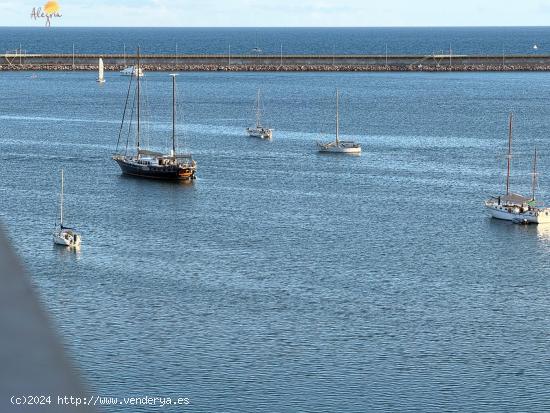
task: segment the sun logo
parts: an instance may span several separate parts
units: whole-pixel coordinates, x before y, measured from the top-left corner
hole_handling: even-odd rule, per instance
[[[61,17],[60,10],[61,9],[57,1],[47,1],[43,7],[33,8],[31,14],[31,18],[35,20],[42,18],[45,19],[45,23],[46,27],[50,27],[51,23],[51,19],[55,17],[56,18]]]
[[[45,5],[43,7],[44,12],[47,14],[52,14],[59,13],[60,9],[60,7],[57,1],[47,1]]]

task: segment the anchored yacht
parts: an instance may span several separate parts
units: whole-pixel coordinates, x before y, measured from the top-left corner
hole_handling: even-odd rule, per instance
[[[353,141],[343,141],[339,139],[339,92],[337,88],[336,93],[336,132],[335,141],[327,142],[317,142],[317,147],[319,152],[328,153],[336,153],[357,154],[361,154],[361,145]]]
[[[130,175],[142,178],[148,178],[165,180],[188,181],[195,179],[195,175],[197,166],[195,161],[190,153],[177,153],[176,146],[176,75],[172,73],[172,146],[171,151],[167,154],[148,150],[141,148],[141,110],[140,105],[141,97],[140,77],[136,76],[136,90],[135,94],[136,106],[136,153],[132,154],[128,154],[128,140],[124,154],[117,154],[112,157],[117,162],[123,174]],[[124,124],[124,120],[130,94],[128,93],[122,122],[119,134],[119,143]],[[137,67],[138,74],[140,69],[139,56],[139,50],[138,48]],[[130,80],[130,86],[132,81],[133,77]]]
[[[53,240],[54,244],[59,245],[75,248],[79,247],[81,243],[81,237],[79,233],[73,228],[68,227],[64,226],[63,218],[64,218],[63,210],[64,198],[64,172],[62,169],[61,174],[61,182],[60,205],[60,220],[59,224],[56,224],[53,235]]]
[[[528,197],[510,192],[510,177],[512,153],[512,143],[513,117],[510,113],[509,120],[509,131],[507,161],[506,192],[504,195],[494,196],[485,201],[485,206],[493,218],[510,221],[521,224],[531,224],[550,223],[550,208],[544,207],[543,204],[536,200],[537,175],[537,151],[535,147],[532,175],[532,190],[531,197]]]
[[[256,123],[255,127],[247,128],[246,130],[249,136],[254,137],[265,139],[271,139],[273,131],[269,128],[267,128],[261,125],[261,99],[260,88],[257,92],[256,105]]]

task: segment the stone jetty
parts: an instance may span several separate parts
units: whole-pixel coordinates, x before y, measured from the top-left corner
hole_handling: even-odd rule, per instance
[[[146,71],[176,71],[273,72],[397,72],[410,71],[437,72],[460,71],[478,72],[497,71],[550,71],[550,55],[476,56],[431,55],[425,56],[397,56],[343,55],[334,56],[326,55],[155,55],[143,55],[141,59],[141,67]],[[0,55],[0,71],[74,71],[96,71],[99,57],[103,58],[106,71],[119,71],[135,62],[135,56],[126,55],[70,54],[21,54],[13,53]]]

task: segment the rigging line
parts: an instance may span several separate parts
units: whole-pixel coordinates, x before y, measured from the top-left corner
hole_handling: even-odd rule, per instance
[[[148,80],[144,75],[144,79],[142,81],[143,88],[143,92],[141,96],[143,103],[142,107],[145,120],[144,123],[144,139],[145,145],[148,149],[152,149],[152,142],[151,138],[152,132],[152,127],[151,122],[153,118],[151,107],[151,99],[148,91],[149,89]]]
[[[131,74],[126,99],[125,104],[123,112],[121,125],[119,131],[116,148],[116,152],[118,152],[118,149],[121,136],[124,124],[125,117],[128,103],[128,101],[130,94],[132,81],[133,76]]]
[[[145,75],[140,81],[141,89],[140,100],[141,98],[141,107],[140,105],[142,123],[141,121],[142,128],[141,139],[143,144],[142,146],[148,148],[146,149],[151,149],[150,144],[150,125],[149,125],[151,118],[149,109],[148,98],[148,85],[147,80]]]
[[[126,147],[125,154],[126,156],[128,152],[129,140],[131,132],[131,129],[133,117],[136,101],[137,93],[134,93],[133,103],[132,106],[130,116],[130,120],[128,124],[128,130],[126,142]]]

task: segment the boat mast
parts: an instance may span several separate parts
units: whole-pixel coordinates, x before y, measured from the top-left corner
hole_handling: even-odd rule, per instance
[[[511,150],[512,134],[512,128],[513,116],[511,112],[509,115],[509,134],[508,145],[507,164],[507,168],[506,189],[506,195],[509,195],[510,179],[511,160],[512,156]]]
[[[137,152],[139,158],[140,152],[140,75],[140,48],[138,45],[137,56],[137,70],[135,73],[136,79],[137,77]],[[131,72],[131,77],[135,74]]]
[[[260,90],[259,88],[257,92],[256,109],[256,128],[260,128]]]
[[[60,202],[60,226],[63,227],[63,212],[64,192],[64,171],[62,168],[61,173],[61,197]]]
[[[336,145],[340,144],[339,143],[339,92],[337,88],[336,90]]]
[[[535,198],[535,194],[537,182],[537,174],[536,170],[537,164],[537,149],[535,146],[534,157],[533,165],[532,180],[532,199],[534,202]]]
[[[177,75],[178,74],[171,74],[172,78],[172,112],[172,156],[174,156],[175,158],[176,152],[176,129],[175,125],[176,113],[176,99],[175,95],[176,91],[176,84],[175,79]]]

